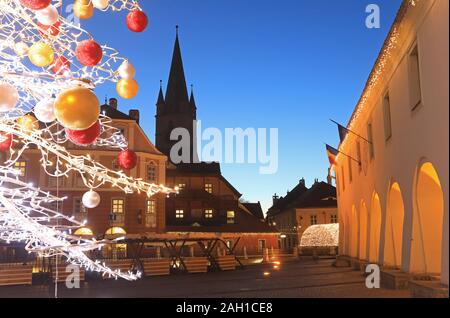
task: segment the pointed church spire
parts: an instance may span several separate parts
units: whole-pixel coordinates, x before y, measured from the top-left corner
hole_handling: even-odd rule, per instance
[[[156,105],[164,104],[165,102],[163,93],[162,84],[162,80],[160,80],[160,88],[158,98]]]
[[[188,103],[189,101],[183,65],[180,46],[179,42],[178,29],[178,24],[176,27],[176,36],[171,67],[167,87],[165,100],[168,105],[177,107],[184,103]]]

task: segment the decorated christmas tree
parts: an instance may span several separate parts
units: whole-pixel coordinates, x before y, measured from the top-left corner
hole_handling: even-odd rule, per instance
[[[5,159],[0,168],[0,241],[13,242],[23,242],[27,251],[43,257],[63,256],[71,263],[111,276],[135,280],[140,273],[122,273],[110,269],[99,261],[91,260],[85,253],[101,247],[109,241],[82,238],[74,235],[74,230],[86,225],[57,209],[65,199],[43,191],[36,185],[25,183],[20,177],[20,171],[16,164],[25,150],[35,147],[40,153],[42,169],[50,176],[57,178],[67,178],[70,173],[78,173],[87,189],[81,201],[88,208],[96,208],[102,199],[95,189],[108,184],[127,193],[143,192],[150,196],[160,192],[171,193],[176,191],[161,185],[152,184],[128,176],[125,172],[112,170],[95,161],[88,155],[73,155],[66,147],[69,142],[82,147],[93,146],[119,150],[117,161],[123,170],[133,169],[136,164],[136,154],[127,148],[127,142],[120,131],[112,126],[111,119],[101,114],[99,101],[93,91],[96,86],[108,81],[116,82],[117,93],[123,98],[132,98],[138,93],[138,85],[134,78],[136,72],[134,67],[114,49],[100,44],[78,24],[61,16],[63,0],[0,0],[0,149]],[[147,28],[148,18],[135,0],[75,0],[73,4],[73,14],[76,19],[82,20],[92,18],[96,10],[127,11],[126,26],[133,32],[142,32]]]

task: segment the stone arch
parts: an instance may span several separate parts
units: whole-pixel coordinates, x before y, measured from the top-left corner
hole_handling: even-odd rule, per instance
[[[363,260],[369,259],[368,258],[367,254],[367,250],[368,218],[368,213],[366,205],[363,199],[360,204],[359,221],[359,258]]]
[[[350,249],[350,256],[354,257],[358,257],[358,251],[359,231],[359,226],[357,210],[354,204],[352,207],[351,217],[350,234],[351,232],[350,244],[351,248]]]
[[[396,182],[392,182],[387,196],[386,213],[385,238],[384,249],[384,259],[383,263],[384,265],[396,268],[400,268],[402,259],[403,233],[404,217],[404,206],[402,194],[399,184]]]
[[[369,218],[370,216],[369,245],[369,261],[376,263],[379,261],[379,254],[381,234],[381,228],[382,216],[380,199],[377,193],[375,191],[372,197]]]
[[[423,160],[418,166],[413,187],[413,220],[410,263],[410,272],[417,273],[425,273],[429,274],[440,275],[441,271],[443,228],[444,216],[444,196],[439,177],[432,163],[428,161]]]

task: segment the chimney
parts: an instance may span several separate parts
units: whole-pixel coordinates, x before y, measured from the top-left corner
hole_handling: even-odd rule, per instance
[[[319,182],[318,178],[315,178],[314,181],[315,184]]]
[[[305,179],[303,178],[301,178],[299,182],[299,184],[305,186]]]
[[[332,185],[332,180],[333,178],[331,174],[331,168],[328,168],[327,181],[328,184],[331,185]]]
[[[139,110],[135,109],[131,109],[130,111],[129,109],[129,117],[130,117],[138,123],[136,124],[139,124],[140,116]]]
[[[117,99],[115,98],[110,98],[109,101],[109,106],[117,110],[117,104],[118,106]]]

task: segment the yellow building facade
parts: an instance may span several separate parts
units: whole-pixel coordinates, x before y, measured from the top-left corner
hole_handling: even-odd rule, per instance
[[[339,212],[340,234],[340,254],[349,256],[355,259],[379,264],[385,269],[399,269],[404,273],[433,276],[448,288],[449,278],[449,76],[449,15],[449,2],[445,0],[404,1],[377,60],[361,97],[347,126],[353,133],[349,132],[339,148],[340,153],[333,168],[336,178]],[[353,160],[343,154],[351,156]]]

